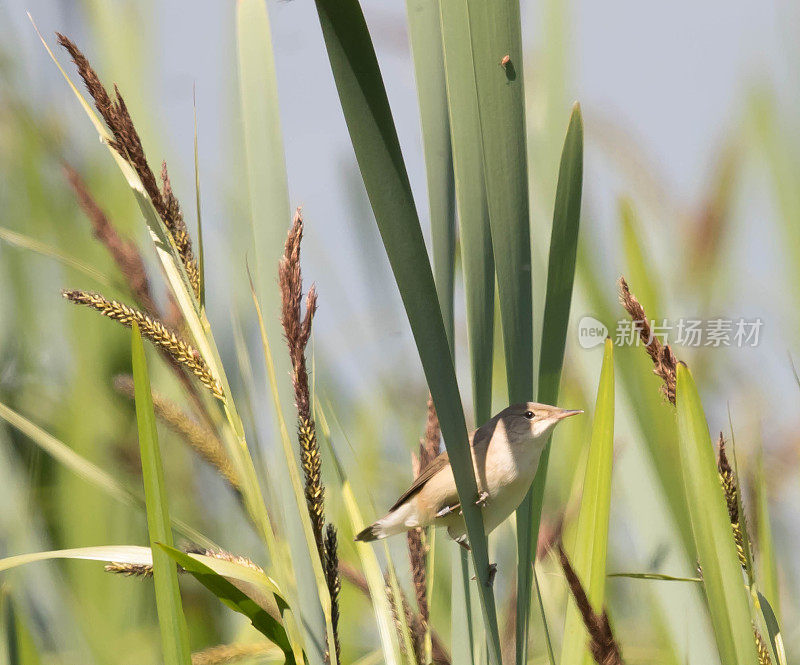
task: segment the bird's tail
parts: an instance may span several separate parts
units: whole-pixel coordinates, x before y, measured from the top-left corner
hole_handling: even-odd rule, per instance
[[[384,538],[389,534],[385,534],[379,522],[376,522],[361,531],[355,538],[356,541],[369,542]]]
[[[355,541],[369,542],[385,538],[391,535],[401,533],[416,525],[411,514],[412,508],[407,502],[363,530],[355,537]]]

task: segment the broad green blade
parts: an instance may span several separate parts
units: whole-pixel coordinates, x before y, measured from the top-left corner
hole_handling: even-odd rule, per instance
[[[679,364],[677,371],[677,397],[678,439],[683,482],[699,563],[701,567],[709,610],[721,661],[727,665],[751,665],[758,661],[752,632],[750,614],[741,569],[730,529],[730,523],[718,476],[713,450],[703,409],[692,375],[686,366]]]
[[[467,0],[470,32],[460,37],[471,42],[479,113],[486,190],[498,285],[510,402],[530,401],[533,394],[533,349],[531,257],[529,224],[528,173],[527,168],[520,10],[518,0],[500,0],[490,3],[480,0]]]
[[[612,340],[606,339],[604,354],[588,456],[574,544],[571,555],[573,565],[586,590],[587,596],[596,613],[601,613],[604,606],[613,452],[615,401],[615,385]],[[586,629],[574,600],[570,599],[565,622],[560,663],[564,665],[589,665],[593,660],[587,648]]]
[[[176,562],[221,600],[225,605],[249,618],[255,628],[263,634],[283,651],[287,665],[292,665],[296,663],[290,642],[282,625],[258,603],[228,579],[200,561],[186,553],[160,543],[153,551],[154,558],[161,552]],[[284,602],[278,597],[278,604]]]
[[[465,291],[467,327],[474,414],[477,423],[487,422],[491,416],[494,334],[495,272],[484,177],[482,145],[475,137],[481,133],[471,43],[463,36],[469,34],[469,18],[465,0],[439,0],[441,38],[443,50],[456,200],[459,218],[460,249]],[[463,597],[465,602],[458,607],[454,605],[451,620],[453,634],[470,635],[470,639],[453,645],[455,658],[457,649],[464,651],[465,662],[473,662],[472,619],[469,588],[471,575],[466,554],[460,552],[460,562],[454,558],[451,585],[461,585],[460,589],[452,589],[453,596]],[[459,570],[461,574],[460,581],[455,575]]]
[[[473,472],[462,405],[456,380],[455,372],[428,257],[388,101],[372,43],[358,0],[316,0],[316,5],[342,108],[368,195],[408,317],[428,384],[435,403],[462,505],[473,556],[484,617],[495,665],[501,665],[500,640],[493,592],[489,584],[489,563],[486,539],[479,510],[474,504],[477,497],[477,486]]]
[[[557,404],[566,342],[575,272],[582,194],[583,158],[583,125],[580,107],[577,102],[573,108],[562,152],[554,208],[548,263],[548,271],[539,366],[538,401],[547,404]],[[518,548],[518,579],[516,645],[518,654],[525,654],[528,632],[532,565],[539,529],[550,450],[549,440],[542,454],[531,489],[517,512]],[[517,663],[523,663],[522,655],[518,655]]]
[[[487,422],[491,416],[492,380],[494,335],[495,270],[483,167],[482,143],[475,138],[481,132],[471,42],[463,36],[469,34],[469,19],[466,0],[440,0],[441,23],[456,199],[459,219],[460,248],[466,300],[467,334],[470,353],[473,399],[476,423]]]
[[[172,536],[161,457],[158,441],[155,416],[143,343],[137,323],[132,324],[132,365],[135,388],[135,399],[149,539],[152,548],[157,541],[172,546]],[[163,550],[153,550],[153,572],[157,608],[162,640],[163,655],[166,665],[191,665],[188,630],[182,608],[175,564]]]
[[[451,151],[450,134],[439,7],[439,0],[406,0],[408,25],[419,104],[422,136],[427,180],[435,282],[451,349],[454,345],[453,300],[455,264],[455,224],[453,162]]]

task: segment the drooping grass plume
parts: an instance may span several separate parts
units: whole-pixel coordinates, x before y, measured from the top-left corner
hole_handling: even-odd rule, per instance
[[[301,461],[305,479],[305,495],[314,533],[321,559],[324,559],[323,542],[324,512],[324,488],[321,481],[321,457],[314,424],[310,410],[310,396],[308,374],[305,357],[305,350],[310,337],[312,321],[317,305],[316,291],[313,284],[307,295],[305,316],[301,316],[302,295],[302,277],[300,263],[300,249],[303,232],[302,216],[298,208],[287,236],[284,254],[279,265],[279,284],[281,291],[282,323],[292,366],[292,380],[298,417],[298,437],[301,454]]]
[[[135,300],[146,313],[153,317],[158,317],[158,309],[153,298],[144,262],[137,246],[132,242],[121,237],[113,225],[89,191],[79,173],[69,165],[65,163],[64,170],[68,180],[75,193],[80,206],[91,223],[95,237],[104,245],[116,264],[128,285]]]
[[[193,450],[204,460],[216,469],[220,474],[234,489],[239,490],[239,482],[232,464],[221,442],[211,429],[197,421],[172,401],[153,390],[152,394],[154,409],[157,417],[175,433]],[[132,398],[134,388],[132,378],[127,375],[118,375],[114,381],[114,385],[118,392]]]
[[[738,480],[728,460],[725,448],[725,441],[721,431],[718,442],[718,471],[725,497],[735,543],[739,560],[743,568],[747,568],[747,557],[745,551],[745,534],[740,521]]]
[[[336,662],[341,664],[341,650],[338,627],[340,617],[338,600],[341,589],[341,583],[339,575],[339,564],[337,546],[337,530],[333,524],[328,523],[324,535],[324,568],[327,585],[331,596],[331,617],[336,653]]]
[[[624,277],[620,277],[620,301],[632,319],[640,338],[653,362],[654,366],[653,372],[663,380],[662,391],[670,402],[675,406],[676,390],[676,375],[677,359],[669,345],[665,345],[653,334],[643,307],[631,292]]]
[[[87,306],[114,320],[118,321],[127,327],[131,327],[132,322],[136,321],[143,337],[147,338],[158,347],[168,352],[170,356],[193,374],[220,400],[224,399],[224,393],[221,384],[212,373],[199,351],[184,341],[164,324],[129,306],[114,300],[110,300],[97,293],[77,290],[66,290],[62,292],[64,298],[74,303]]]
[[[560,561],[568,586],[577,606],[590,637],[589,648],[593,658],[598,665],[623,665],[623,662],[620,649],[614,638],[606,611],[599,615],[592,608],[585,591],[565,552],[563,546],[559,544],[558,551]]]
[[[313,284],[305,297],[305,315],[302,314],[303,289],[300,259],[300,252],[303,233],[303,222],[301,212],[298,207],[288,232],[283,255],[279,263],[278,276],[281,295],[281,320],[292,366],[292,381],[297,412],[297,428],[301,462],[304,475],[306,501],[313,532],[331,601],[331,623],[334,645],[338,664],[340,653],[340,645],[338,631],[340,586],[336,528],[329,523],[325,530],[324,500],[325,492],[321,476],[321,458],[315,423],[311,413],[311,400],[305,352],[311,333],[313,318],[317,308],[317,293]]]
[[[134,169],[140,180],[157,213],[172,236],[195,294],[199,299],[200,289],[200,274],[192,251],[190,238],[180,208],[172,190],[164,163],[162,169],[163,190],[159,188],[156,178],[148,163],[140,137],[135,127],[125,102],[116,85],[114,87],[115,100],[110,96],[86,57],[70,39],[62,34],[56,33],[59,44],[69,53],[99,113],[106,123],[113,136],[110,144]]]
[[[276,647],[268,642],[254,642],[256,643],[221,645],[212,647],[193,653],[191,657],[192,665],[226,665],[243,661],[249,661],[259,656],[265,656],[275,652]]]

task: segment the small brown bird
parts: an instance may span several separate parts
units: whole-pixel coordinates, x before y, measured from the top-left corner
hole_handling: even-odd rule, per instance
[[[483,508],[484,529],[487,534],[499,525],[520,505],[534,478],[547,438],[547,434],[560,420],[583,412],[530,402],[511,405],[469,435],[470,446],[479,494],[476,504]],[[422,526],[445,526],[451,538],[466,547],[466,531],[452,471],[447,452],[442,452],[430,463],[390,509],[387,515],[362,531],[355,538],[359,541],[372,541]]]

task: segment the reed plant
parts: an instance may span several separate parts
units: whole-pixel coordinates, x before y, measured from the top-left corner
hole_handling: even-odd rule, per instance
[[[80,413],[68,428],[52,412],[62,411],[22,390],[0,402],[12,445],[0,447],[3,499],[31,526],[11,532],[0,572],[57,558],[73,561],[65,580],[3,575],[0,610],[7,640],[0,654],[8,663],[81,662],[160,662],[175,665],[252,662],[476,665],[669,663],[786,664],[785,639],[796,647],[797,631],[780,631],[797,610],[779,567],[770,510],[770,473],[761,457],[736,456],[734,421],[702,407],[708,390],[727,398],[730,382],[714,382],[703,368],[709,348],[684,356],[659,339],[657,322],[678,281],[660,274],[648,255],[632,200],[622,198],[618,212],[627,278],[602,273],[591,241],[602,233],[583,203],[584,123],[581,106],[549,102],[549,142],[560,146],[560,160],[541,167],[527,143],[539,126],[526,99],[526,73],[519,2],[463,0],[406,3],[429,206],[421,215],[370,29],[358,0],[315,0],[314,6],[349,140],[417,355],[402,361],[425,376],[405,392],[397,380],[359,406],[341,395],[321,321],[334,301],[335,284],[304,285],[303,272],[316,267],[303,235],[329,222],[314,213],[291,212],[270,14],[265,0],[240,0],[235,9],[245,191],[240,202],[253,251],[235,258],[238,279],[226,284],[204,257],[197,129],[194,162],[196,229],[165,161],[154,169],[135,115],[117,84],[110,87],[76,41],[58,32],[55,39],[82,82],[82,92],[43,37],[42,43],[109,152],[100,177],[52,150],[36,157],[61,175],[74,228],[90,230],[94,240],[75,255],[26,233],[0,227],[0,241],[59,262],[61,296],[84,311],[64,313],[76,331],[77,369]],[[532,486],[514,517],[489,538],[484,530],[467,433],[509,402],[534,400],[588,410],[588,425],[548,441]],[[443,450],[448,454],[465,520],[470,551],[421,526],[385,546],[351,541],[380,512],[384,486],[419,477]],[[704,233],[686,253],[687,290],[700,290],[722,262],[706,263],[730,213],[728,153],[702,216]],[[605,339],[601,353],[575,357],[573,294],[607,324],[627,314],[634,328],[630,350]],[[83,486],[73,509],[41,500],[51,476],[68,492]],[[26,487],[17,482],[32,445],[47,456],[46,469]],[[56,289],[36,296],[32,319],[21,312],[13,324],[20,334],[58,299]],[[110,452],[81,444],[86,440],[112,441],[138,463],[111,470]],[[212,297],[233,309],[232,332],[208,313]],[[120,181],[139,206],[134,220],[111,194]],[[650,558],[621,556],[627,538],[656,551]],[[552,206],[531,199],[537,180],[552,182]],[[615,521],[623,484],[629,497],[627,533]],[[98,521],[94,530],[78,528],[77,510]],[[413,446],[388,452],[400,432]],[[632,602],[634,584],[646,590],[646,599]],[[105,561],[103,572],[74,560]],[[691,637],[681,642],[680,627],[692,623]],[[94,606],[109,596],[108,617]],[[353,369],[361,378],[374,369],[363,364]],[[715,450],[708,432],[722,428]],[[22,284],[20,265],[7,268]]]

